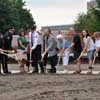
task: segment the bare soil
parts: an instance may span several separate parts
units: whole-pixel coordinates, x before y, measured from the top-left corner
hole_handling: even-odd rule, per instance
[[[12,75],[0,76],[0,100],[100,100],[100,75],[62,75],[52,74],[48,74],[42,75],[44,74],[19,74],[15,75],[16,74]],[[18,65],[9,65],[9,70],[18,70]],[[74,70],[74,65],[70,65],[68,69],[70,70]],[[82,69],[85,70],[87,70],[87,65],[82,65]],[[95,69],[93,70],[100,70],[99,65],[95,65]],[[61,70],[61,68],[58,69]]]

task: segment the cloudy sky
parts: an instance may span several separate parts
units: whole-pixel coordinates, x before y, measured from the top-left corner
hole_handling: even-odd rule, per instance
[[[36,21],[37,24],[40,29],[41,26],[50,25],[58,25],[71,24],[75,22],[73,21],[75,21],[77,17],[80,12],[86,12],[87,5],[85,4],[87,4],[87,0],[25,0],[26,2],[27,8],[30,9],[35,21]]]

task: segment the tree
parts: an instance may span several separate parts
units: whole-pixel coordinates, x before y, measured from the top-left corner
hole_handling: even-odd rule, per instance
[[[86,14],[83,13],[78,16],[78,18],[75,22],[75,29],[80,32],[83,30],[88,30],[90,32],[100,31],[100,20],[99,22],[100,18],[100,10],[97,9],[100,7],[100,0],[97,0],[98,5],[97,8],[90,9],[86,12],[88,13]]]
[[[83,13],[81,14],[79,14],[78,18],[79,19],[75,21],[75,27],[76,31],[80,32],[81,30],[86,29],[86,21],[87,17],[86,19],[87,16]]]
[[[12,20],[10,18],[9,20],[10,14],[11,9],[10,6],[11,8],[10,4],[11,5],[9,1],[1,0],[0,1],[0,28],[3,30],[7,29],[7,27],[8,27],[10,23],[8,23]]]
[[[96,0],[98,6],[96,7],[100,8],[100,0]]]
[[[33,20],[32,14],[29,12],[31,11],[24,8],[23,7],[25,6],[25,2],[22,1],[24,0],[16,0],[15,5],[17,10],[17,14],[19,18],[19,22],[21,22],[19,26],[19,28],[21,28],[25,29],[30,28],[34,23],[35,25],[35,22],[31,20]]]
[[[23,28],[23,29],[32,28],[30,27],[34,25],[34,23],[35,23],[31,13],[30,14],[30,10],[26,10],[28,9],[24,8],[25,4],[26,3],[22,1],[24,0],[0,0],[0,29],[4,31],[3,32],[7,30],[9,27],[13,26],[17,29],[15,30],[19,30]]]

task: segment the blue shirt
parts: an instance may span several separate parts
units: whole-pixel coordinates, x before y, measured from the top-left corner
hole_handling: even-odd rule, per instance
[[[59,42],[59,46],[62,50],[65,46],[65,49],[69,48],[70,46],[69,42],[67,40],[63,40]]]

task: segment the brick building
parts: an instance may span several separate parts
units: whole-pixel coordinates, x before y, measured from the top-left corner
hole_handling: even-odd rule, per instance
[[[68,31],[70,27],[74,27],[74,25],[72,24],[70,25],[61,25],[49,26],[43,26],[41,29],[41,31],[47,27],[51,29],[52,33],[56,34],[57,35],[60,31],[63,35],[64,34]]]
[[[88,2],[87,3],[87,9],[97,8],[95,7],[97,7],[97,3],[96,0],[92,0]]]

